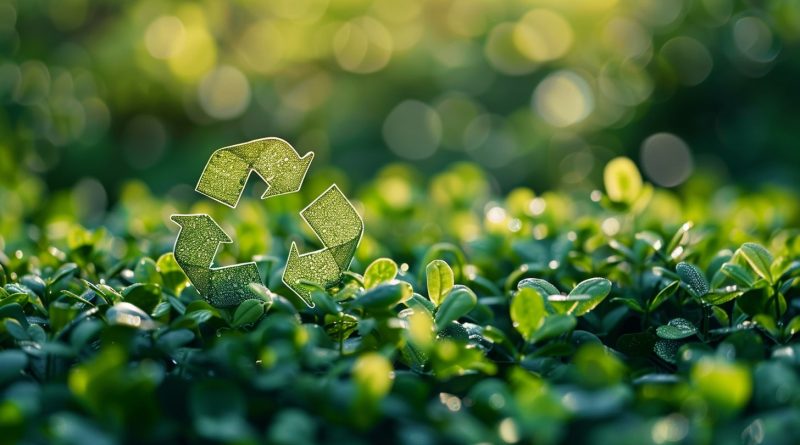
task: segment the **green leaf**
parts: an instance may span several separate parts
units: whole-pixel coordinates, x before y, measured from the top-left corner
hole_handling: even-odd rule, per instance
[[[533,334],[542,326],[546,315],[544,299],[538,291],[530,287],[526,287],[519,290],[514,297],[511,303],[510,310],[510,315],[513,325],[525,340],[529,341],[533,338]]]
[[[742,295],[744,291],[735,286],[729,286],[722,288],[713,290],[701,298],[706,303],[712,305],[720,305],[737,298]]]
[[[523,288],[532,288],[536,290],[544,297],[551,295],[556,295],[560,294],[559,290],[549,282],[545,280],[537,278],[527,278],[520,281],[518,285],[518,290],[521,290]]]
[[[134,270],[134,278],[137,283],[149,283],[161,285],[163,283],[162,278],[158,271],[157,265],[155,261],[148,257],[142,257],[137,263]]]
[[[630,205],[635,202],[641,193],[643,184],[641,176],[638,169],[633,161],[625,157],[619,157],[612,160],[605,166],[604,173],[604,183],[607,195],[611,201],[623,203]]]
[[[780,332],[775,320],[772,316],[765,314],[758,314],[753,317],[753,322],[759,327],[768,333],[774,338],[777,338]]]
[[[439,306],[450,291],[454,285],[454,275],[452,270],[446,262],[441,260],[433,260],[426,266],[426,273],[428,296],[435,305]]]
[[[690,378],[694,388],[700,396],[704,398],[717,415],[727,415],[735,413],[744,407],[750,399],[752,392],[752,378],[749,370],[746,366],[727,362],[715,357],[703,357],[695,363],[690,372]]]
[[[77,264],[73,263],[65,263],[48,279],[49,286],[57,285],[60,281],[73,276],[78,273],[80,269]]]
[[[441,330],[451,322],[470,312],[477,304],[477,297],[474,292],[465,286],[459,285],[454,287],[444,300],[437,310],[435,319],[437,330]]]
[[[677,290],[680,286],[680,281],[673,281],[659,292],[653,299],[650,304],[650,308],[649,309],[651,312],[655,310],[672,296],[676,293]]]
[[[705,276],[700,269],[693,265],[685,262],[681,262],[676,267],[676,271],[682,281],[696,297],[701,297],[705,295],[709,292],[709,283]]]
[[[369,352],[362,355],[355,361],[352,372],[353,380],[357,387],[360,395],[364,396],[372,400],[380,399],[388,393],[391,388],[393,380],[393,368],[391,362],[380,354],[373,352]]]
[[[60,332],[69,322],[73,320],[79,311],[78,309],[71,304],[61,301],[55,301],[49,305],[48,316],[51,330],[56,333]]]
[[[800,331],[800,315],[794,317],[785,325],[784,330],[784,335],[787,340],[795,334]]]
[[[148,330],[154,329],[156,326],[148,314],[138,307],[128,302],[119,302],[106,311],[105,316],[109,324],[130,327],[135,329]]]
[[[689,337],[695,335],[698,330],[692,323],[685,319],[681,318],[676,318],[669,321],[667,325],[664,325],[657,328],[656,332],[659,337],[670,340],[677,340]]]
[[[738,285],[746,288],[750,288],[754,286],[756,278],[750,270],[738,264],[732,263],[726,263],[721,266],[720,271],[725,275],[730,278]]]
[[[547,339],[556,337],[569,332],[573,330],[577,324],[577,320],[574,315],[558,314],[547,316],[541,326],[531,337],[529,341],[535,343]]]
[[[194,333],[190,330],[186,329],[179,329],[175,330],[171,330],[158,337],[157,342],[159,347],[166,351],[173,351],[191,342],[195,337]]]
[[[5,318],[4,323],[5,331],[18,341],[29,340],[29,335],[26,329],[20,322],[15,319],[11,318]]]
[[[574,294],[570,295],[547,295],[546,300],[547,306],[552,309],[552,311],[556,313],[569,314],[573,313],[581,302],[586,302],[592,299],[592,296],[584,294]]]
[[[669,363],[675,364],[677,361],[677,354],[680,347],[682,343],[674,340],[663,339],[655,342],[653,349],[657,356]]]
[[[730,318],[725,310],[718,306],[712,306],[711,310],[714,317],[721,325],[726,326],[730,325]]]
[[[247,401],[239,386],[228,380],[205,380],[192,385],[189,394],[189,408],[193,421],[194,428],[199,435],[205,438],[226,443],[245,442],[248,434],[249,426],[244,418],[247,408]]]
[[[694,227],[694,223],[690,221],[686,221],[676,232],[671,239],[667,247],[666,251],[670,258],[675,259],[680,258],[684,252],[684,247],[689,241],[689,231]]]
[[[254,323],[262,317],[265,311],[264,305],[264,301],[259,299],[249,299],[242,302],[235,311],[232,321],[232,327],[240,327]]]
[[[138,307],[150,315],[161,300],[161,290],[159,284],[146,283],[137,283],[126,288],[122,293],[123,300]]]
[[[610,300],[612,302],[618,302],[623,304],[632,310],[636,312],[643,313],[645,312],[644,308],[641,305],[638,300],[628,297],[617,297]]]
[[[156,262],[157,269],[161,276],[163,284],[166,288],[172,290],[174,293],[178,293],[188,282],[188,278],[175,259],[174,255],[171,251],[160,256]]]
[[[398,272],[398,266],[394,261],[388,258],[381,258],[372,262],[367,268],[364,274],[364,285],[366,289],[370,289],[380,284],[394,280]]]
[[[745,243],[740,247],[739,252],[742,255],[753,270],[757,274],[771,284],[773,283],[773,280],[771,272],[771,267],[773,260],[772,254],[764,247],[755,243]]]
[[[318,289],[316,289],[311,292],[310,296],[315,308],[327,314],[337,314],[341,312],[341,308],[337,302],[326,292]]]
[[[22,376],[22,372],[28,365],[28,358],[24,352],[17,350],[5,350],[0,352],[0,384],[4,384]]]
[[[577,316],[582,316],[589,312],[599,305],[609,294],[613,284],[608,280],[604,278],[590,278],[578,284],[569,294],[570,296],[577,295],[589,295],[591,298],[585,301],[581,301],[574,310],[573,314]]]
[[[413,294],[413,290],[408,283],[400,281],[396,281],[392,283],[381,284],[365,293],[351,302],[368,310],[379,309],[385,309],[393,307],[399,303],[407,300],[411,298]]]

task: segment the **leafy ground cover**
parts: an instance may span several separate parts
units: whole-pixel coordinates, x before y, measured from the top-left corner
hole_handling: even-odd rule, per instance
[[[363,187],[352,192],[367,228],[350,271],[331,289],[310,286],[315,307],[305,307],[279,280],[290,240],[314,247],[313,235],[296,214],[306,201],[328,186],[331,174],[311,178],[304,192],[273,200],[245,199],[234,212],[206,201],[188,203],[179,192],[157,199],[140,183],[129,183],[116,206],[87,228],[79,223],[88,204],[64,192],[46,196],[31,178],[20,178],[0,191],[5,205],[0,242],[0,443],[369,443],[655,443],[795,443],[800,426],[800,348],[793,335],[800,329],[800,238],[797,196],[779,188],[746,192],[701,178],[688,183],[681,195],[644,184],[631,161],[617,158],[606,167],[603,190],[556,191],[539,194],[520,188],[501,198],[492,195],[489,182],[477,167],[461,163],[427,181],[406,166],[389,166]],[[179,212],[210,212],[235,239],[217,256],[221,265],[255,259],[265,282],[247,289],[251,298],[235,308],[218,309],[201,300],[170,254],[177,230],[168,215]]]

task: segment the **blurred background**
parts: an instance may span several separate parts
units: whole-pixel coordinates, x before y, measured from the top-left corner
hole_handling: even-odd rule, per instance
[[[800,97],[800,0],[427,0],[205,0],[196,2],[79,0],[0,0],[0,183],[4,184],[3,205],[8,206],[27,190],[75,190],[90,208],[104,209],[117,201],[125,182],[136,178],[157,194],[189,194],[213,149],[265,136],[282,136],[301,152],[316,151],[311,173],[337,171],[355,185],[375,177],[383,165],[405,162],[427,176],[462,160],[481,166],[496,193],[517,187],[587,189],[597,185],[606,161],[623,154],[636,161],[648,181],[665,188],[679,188],[700,172],[718,182],[798,184],[800,154],[794,134],[798,120],[796,100]]]

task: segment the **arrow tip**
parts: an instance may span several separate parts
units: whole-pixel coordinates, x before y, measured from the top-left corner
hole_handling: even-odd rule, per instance
[[[299,169],[296,171],[285,172],[286,181],[282,183],[275,181],[270,182],[266,191],[262,194],[261,199],[266,199],[270,197],[296,192],[300,190],[314,157],[314,152],[309,152],[293,161],[292,168]]]
[[[210,240],[217,241],[223,243],[229,243],[233,241],[216,222],[207,214],[174,214],[169,218],[182,228],[194,234],[203,234],[211,238]]]

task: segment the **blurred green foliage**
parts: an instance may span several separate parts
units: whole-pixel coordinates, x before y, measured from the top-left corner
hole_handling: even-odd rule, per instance
[[[277,134],[303,151],[315,150],[319,163],[344,168],[357,183],[372,177],[376,168],[401,158],[430,174],[457,160],[481,163],[502,191],[518,186],[587,188],[599,178],[603,164],[622,153],[639,162],[650,181],[669,187],[679,185],[697,167],[732,180],[796,182],[800,160],[792,130],[796,115],[790,111],[797,78],[800,5],[796,0],[743,1],[739,0],[434,0],[271,0],[263,2],[208,0],[198,2],[70,0],[2,0],[0,9],[0,174],[6,182],[17,166],[41,176],[52,190],[79,183],[115,202],[125,178],[144,178],[160,195],[178,184],[195,184],[197,171],[216,147]]]
[[[93,231],[81,225],[74,196],[15,190],[22,214],[3,217],[0,262],[0,443],[53,443],[474,443],[711,444],[750,443],[791,444],[800,425],[800,350],[794,336],[800,329],[800,207],[795,193],[770,187],[754,192],[691,179],[682,195],[641,182],[638,170],[626,160],[614,160],[606,170],[604,190],[581,193],[516,189],[502,198],[491,193],[487,176],[471,164],[457,165],[427,180],[406,166],[389,166],[360,188],[345,190],[368,222],[352,268],[334,286],[312,290],[310,309],[280,283],[290,239],[312,248],[316,236],[295,215],[326,184],[312,180],[296,194],[259,201],[260,191],[250,186],[236,210],[206,201],[154,197],[140,182],[127,184],[120,200]],[[167,219],[173,212],[209,212],[235,240],[217,257],[222,264],[254,260],[265,282],[250,287],[250,298],[234,308],[218,309],[203,301],[170,254],[176,234]]]

